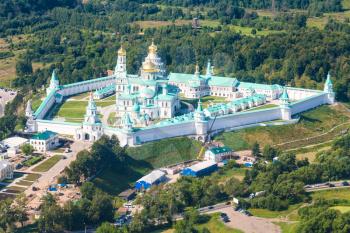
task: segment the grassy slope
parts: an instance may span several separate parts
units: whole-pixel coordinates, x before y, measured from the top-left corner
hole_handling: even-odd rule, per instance
[[[336,199],[349,200],[350,202],[350,188],[344,188],[342,189],[337,189],[321,191],[313,192],[311,195],[313,199],[320,198],[322,198],[328,200]]]
[[[293,140],[299,139],[308,137],[318,135],[343,122],[348,121],[348,116],[347,116],[344,108],[340,106],[322,106],[313,110],[306,112],[301,115],[301,119],[299,123],[291,125],[264,127],[254,127],[232,132],[226,132],[216,137],[216,140],[220,141],[236,150],[249,149],[254,142],[257,141],[263,146],[267,144],[273,145]]]
[[[279,211],[272,211],[265,209],[249,209],[250,212],[255,216],[265,218],[281,218],[288,217],[290,221],[291,220],[297,220],[298,218],[297,212],[295,215],[294,212],[302,205],[300,204],[296,204],[294,205],[290,205],[288,209],[287,210]]]
[[[45,172],[47,171],[55,165],[62,157],[61,155],[55,155],[53,156],[40,164],[31,170],[33,170],[35,172]]]
[[[210,219],[205,223],[201,224],[197,224],[196,223],[195,228],[200,231],[204,228],[206,228],[212,233],[243,233],[243,232],[237,229],[230,228],[226,226],[225,225],[220,219],[220,217],[219,213],[214,214],[210,215]],[[173,229],[168,229],[166,230],[160,230],[152,232],[153,233],[173,233],[176,231]]]
[[[135,181],[153,169],[172,164],[196,158],[201,146],[199,142],[185,138],[172,138],[145,144],[139,147],[129,148],[126,150],[130,156],[127,162],[128,166],[122,171],[115,170],[112,165],[112,168],[102,171],[93,182],[101,189],[111,194],[117,194],[126,189],[132,186]]]

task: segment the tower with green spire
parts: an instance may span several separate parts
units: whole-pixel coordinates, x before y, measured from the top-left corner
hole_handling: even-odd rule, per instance
[[[330,73],[328,73],[327,76],[324,87],[324,92],[327,93],[327,103],[330,104],[334,104],[335,100],[335,94],[333,90],[333,84],[332,82]]]
[[[197,138],[199,140],[205,142],[205,141],[207,137],[208,126],[208,122],[206,119],[203,109],[200,97],[199,99],[197,108],[194,113],[194,121]]]
[[[285,89],[284,87],[283,92],[279,99],[280,100],[281,118],[283,120],[291,120],[291,112],[289,96],[288,95],[286,87]]]
[[[84,116],[84,120],[82,124],[81,128],[77,129],[76,134],[76,139],[85,141],[89,141],[93,142],[97,140],[103,135],[103,131],[102,124],[98,116],[97,111],[97,107],[95,101],[94,101],[92,92],[91,91],[88,104],[86,108],[86,113]]]
[[[56,70],[53,70],[50,81],[49,86],[46,90],[47,95],[53,90],[57,90],[59,87],[59,80],[57,74],[56,75]]]

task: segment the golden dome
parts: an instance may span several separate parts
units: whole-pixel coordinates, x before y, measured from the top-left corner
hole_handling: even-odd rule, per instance
[[[148,48],[150,54],[156,54],[157,52],[157,46],[155,45],[153,40],[152,39],[152,43]]]
[[[122,45],[118,51],[118,56],[126,56],[126,51],[123,47]]]
[[[155,64],[149,60],[146,60],[143,64],[142,69],[146,72],[158,72],[158,69],[157,69]]]

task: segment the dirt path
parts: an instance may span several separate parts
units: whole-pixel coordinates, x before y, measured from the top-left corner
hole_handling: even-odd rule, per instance
[[[103,124],[108,125],[106,126],[110,125],[108,123],[108,119],[111,113],[115,111],[116,111],[115,105],[109,105],[111,106],[103,107],[101,108],[100,112],[102,115],[103,116],[101,120]]]

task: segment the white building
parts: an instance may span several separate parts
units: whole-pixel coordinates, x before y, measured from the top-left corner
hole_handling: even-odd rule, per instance
[[[7,155],[11,157],[11,156],[15,156],[20,150],[20,147],[25,144],[28,143],[28,139],[20,137],[14,136],[16,137],[11,137],[4,140],[0,143],[3,145],[7,148]]]
[[[54,149],[58,146],[59,146],[59,138],[57,133],[50,131],[47,130],[47,131],[42,132],[35,135],[30,139],[30,143],[36,151],[44,153],[45,152]]]
[[[232,149],[226,146],[222,147],[214,147],[209,149],[205,152],[204,159],[209,161],[220,162],[226,159],[229,159],[233,154],[233,153]]]
[[[126,65],[126,52],[122,46],[118,52],[118,58],[115,70],[116,81],[115,90],[117,94],[116,99],[116,117],[121,118],[127,113],[128,113],[134,126],[144,126],[148,125],[150,121],[159,119],[172,118],[179,109],[180,111],[180,102],[176,90],[170,88],[168,84],[168,80],[165,74],[165,70],[164,65],[157,53],[157,48],[152,41],[152,44],[148,49],[148,54],[144,61],[140,70],[140,75],[131,75],[127,74]]]
[[[1,160],[0,163],[0,182],[6,179],[12,179],[13,177],[14,166],[8,161],[6,160]]]

